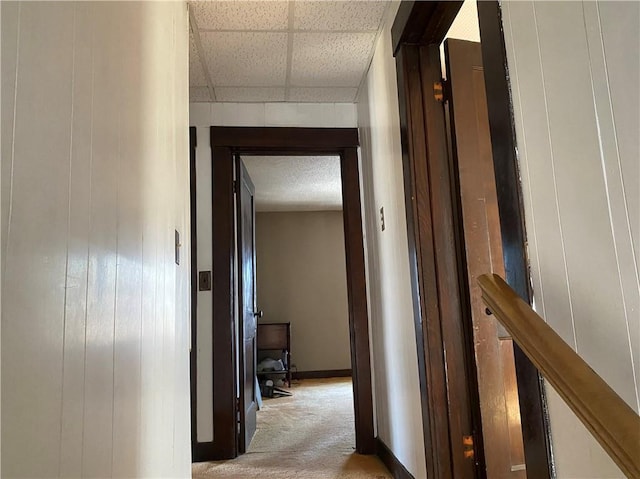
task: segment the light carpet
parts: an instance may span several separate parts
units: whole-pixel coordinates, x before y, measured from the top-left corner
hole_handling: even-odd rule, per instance
[[[252,479],[256,478],[291,479],[387,479],[392,477],[380,460],[375,456],[365,456],[355,453],[355,440],[352,386],[350,378],[301,380],[292,386],[293,397],[265,399],[263,407],[258,413],[257,431],[247,453],[233,460],[193,464],[193,479],[224,478]]]

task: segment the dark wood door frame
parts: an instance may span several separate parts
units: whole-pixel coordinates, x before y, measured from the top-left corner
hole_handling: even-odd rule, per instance
[[[197,131],[196,127],[190,127],[190,166],[189,170],[190,178],[190,214],[191,278],[191,316],[190,359],[190,388],[191,408],[190,412],[191,424],[191,435],[192,453],[194,457],[202,452],[196,451],[197,437],[197,419],[196,396],[196,380],[197,376],[196,361],[197,346],[196,339],[197,311],[198,283],[197,242],[196,226],[197,218],[196,185],[197,183],[196,168]]]
[[[211,127],[212,168],[213,300],[213,414],[214,442],[198,444],[192,432],[193,461],[234,458],[238,455],[236,385],[235,337],[234,318],[235,311],[234,292],[235,277],[234,176],[233,156],[237,154],[246,155],[332,155],[340,156],[349,316],[349,323],[354,396],[356,451],[362,454],[374,454],[376,450],[373,422],[373,409],[365,267],[360,194],[359,170],[357,149],[359,145],[357,128],[291,128]],[[192,321],[193,345],[197,336],[196,323]],[[194,358],[192,354],[192,385],[196,375]],[[192,388],[192,411],[195,411],[195,395]]]
[[[434,83],[440,81],[438,48],[462,5],[462,1],[402,1],[391,32],[397,69],[411,275],[413,292],[427,469],[429,477],[453,477],[460,459],[455,449],[460,438],[450,436],[457,418],[447,417],[447,397],[445,353],[453,343],[452,322],[468,326],[459,328],[468,345],[470,312],[468,305],[468,292],[460,280],[465,262],[460,223],[459,191],[447,145],[444,106],[434,98]],[[525,244],[525,235],[513,124],[506,68],[506,57],[499,4],[495,1],[478,2],[479,18],[502,240],[507,282],[527,301],[531,301]],[[530,478],[551,478],[553,474],[545,398],[539,373],[516,346],[515,357],[527,472]],[[478,406],[472,404],[471,414],[475,428],[476,442],[481,439]],[[467,358],[466,365],[471,389],[475,376],[473,362]],[[470,391],[471,400],[478,391]]]
[[[516,150],[516,138],[508,77],[506,52],[502,27],[501,9],[497,1],[480,1],[478,5],[478,11],[489,120],[500,220],[506,281],[526,301],[531,305],[532,293],[528,264],[522,195]],[[521,415],[527,472],[529,478],[548,478],[556,476],[551,447],[548,409],[541,375],[519,347],[514,344],[514,351]]]

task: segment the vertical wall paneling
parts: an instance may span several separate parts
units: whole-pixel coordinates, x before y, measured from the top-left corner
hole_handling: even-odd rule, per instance
[[[2,169],[0,166],[0,237],[4,238],[5,229],[4,228],[5,225],[4,212],[1,205],[4,198],[1,196],[2,184]],[[5,151],[2,147],[2,138],[5,132],[4,114],[2,114],[0,130],[0,155],[4,156]],[[3,254],[4,248],[4,241],[3,238],[0,242],[0,281],[4,270]],[[0,26],[2,23],[2,11],[0,8]],[[0,358],[1,356],[1,327],[0,329]],[[2,289],[0,286],[0,311],[1,309],[1,293]],[[0,81],[4,81],[4,76],[0,75]],[[1,44],[0,47],[0,60],[2,56]],[[0,92],[0,101],[4,100],[4,97],[1,97],[1,90]],[[15,86],[13,82],[9,81],[8,84]],[[1,396],[1,381],[0,383],[0,398]],[[1,423],[1,409],[0,411],[0,425]],[[0,459],[0,472],[1,470],[1,457]],[[1,449],[1,437],[0,439],[0,451]],[[10,129],[12,129],[11,125]]]
[[[120,15],[117,22],[118,27],[114,32],[117,36],[119,86],[117,95],[114,99],[118,108],[118,151],[117,166],[118,178],[116,207],[117,211],[116,235],[117,239],[114,340],[113,365],[114,388],[113,397],[113,438],[121,438],[113,443],[112,456],[112,473],[114,477],[123,477],[137,469],[136,445],[139,434],[140,403],[130,406],[128,398],[140,396],[142,304],[140,299],[142,294],[142,262],[133,260],[142,256],[142,211],[138,200],[138,187],[143,181],[141,163],[136,161],[142,154],[138,140],[142,131],[142,119],[136,105],[142,86],[141,72],[137,68],[142,52],[142,44],[125,38],[122,31],[134,31],[143,20],[141,4],[133,3],[125,15]]]
[[[624,208],[630,230],[627,235],[633,243],[636,282],[638,275],[637,269],[640,264],[640,183],[638,179],[640,175],[640,145],[638,141],[638,132],[640,120],[640,88],[632,88],[640,83],[640,56],[628,54],[629,49],[637,49],[640,42],[640,6],[634,2],[599,2],[596,9],[589,3],[584,4],[587,27],[596,31],[598,26],[601,31],[599,43],[597,35],[592,45],[590,39],[590,49],[595,73],[598,62],[593,61],[602,55],[605,62],[597,67],[604,70],[599,75],[606,83],[606,87],[610,96],[609,105],[604,104],[599,118],[603,121],[612,121],[612,134],[617,145],[618,155],[611,158],[611,163],[619,162],[619,178],[609,178],[614,182],[618,182],[623,189],[625,205],[618,205]]]
[[[85,365],[85,336],[86,328],[89,233],[91,226],[91,171],[92,87],[93,35],[90,27],[93,16],[93,7],[87,4],[74,6],[74,39],[72,92],[73,96],[71,127],[68,236],[65,288],[65,311],[63,381],[63,401],[60,452],[60,476],[82,476],[82,457],[76,453],[82,449]]]
[[[190,475],[189,393],[189,299],[188,66],[188,17],[182,3],[12,3],[2,2],[2,83],[13,87],[2,91],[2,237],[3,241],[2,310],[2,477],[185,477]],[[182,260],[179,266],[174,263],[174,229],[182,234]]]
[[[592,93],[589,54],[586,42],[582,3],[574,2],[565,4],[536,4],[535,8],[544,85],[551,146],[555,167],[553,171],[556,184],[566,263],[568,284],[572,308],[577,351],[602,375],[606,372],[607,380],[627,401],[637,403],[626,386],[627,380],[632,379],[630,354],[615,253],[615,247],[610,224],[607,192],[601,164],[598,126]],[[608,298],[607,302],[593,302],[592,297]],[[623,337],[627,347],[619,348]],[[560,31],[564,32],[560,38],[554,36]],[[587,253],[591,260],[583,261]],[[591,275],[597,270],[597,280]],[[598,320],[607,317],[607,321]]]
[[[2,41],[0,46],[2,62],[1,75],[2,88],[1,92],[2,113],[0,135],[3,160],[1,166],[1,207],[2,233],[1,244],[3,261],[6,255],[8,223],[11,200],[11,191],[13,172],[14,121],[15,117],[14,101],[16,93],[16,77],[18,73],[17,64],[17,54],[19,43],[19,21],[21,4],[17,2],[5,3],[1,13],[2,17]],[[5,262],[2,261],[2,275],[5,271]]]
[[[535,302],[535,307],[552,327],[638,412],[640,408],[638,397],[640,340],[640,324],[637,319],[640,301],[640,283],[638,279],[638,148],[637,133],[640,128],[638,103],[640,59],[629,51],[636,51],[640,42],[640,5],[634,2],[503,2],[503,19],[511,83]],[[548,388],[552,432],[558,477],[623,477],[620,472],[552,389]]]
[[[532,271],[539,270],[541,278],[547,271],[545,284],[534,280],[534,301],[539,311],[544,311],[547,317],[557,318],[554,326],[557,332],[571,345],[575,345],[572,323],[572,313],[568,290],[566,265],[559,218],[555,182],[549,181],[545,172],[554,169],[547,123],[547,115],[544,106],[544,94],[542,72],[538,69],[533,69],[525,75],[519,75],[519,71],[513,67],[509,70],[517,77],[517,81],[512,83],[515,119],[522,174],[532,184],[538,185],[535,190],[526,188],[527,184],[523,184],[525,209],[528,209],[528,216],[535,224],[535,228],[527,227]],[[519,49],[518,61],[534,64],[540,64],[539,51],[537,45],[537,35],[534,23],[526,20],[533,16],[533,4],[529,2],[503,3],[503,16],[510,19],[509,29],[505,28],[505,43],[508,51],[515,48]],[[535,145],[539,153],[538,162],[539,168],[529,168],[523,153],[529,145]],[[526,117],[522,115],[522,110],[516,108],[519,103],[532,103],[540,100],[540,107],[528,113]],[[544,298],[548,287],[549,294],[559,298],[547,305]],[[547,255],[541,256],[537,254],[538,249],[546,251]],[[537,216],[538,209],[546,214]],[[514,37],[514,31],[519,34]]]
[[[4,218],[4,212],[1,208],[2,198],[0,194],[0,224],[1,222],[0,231],[0,236],[4,237],[4,227],[5,223]],[[4,269],[4,264],[2,260],[3,258],[4,242],[0,240],[0,280]],[[4,150],[2,150],[2,136],[4,132],[4,122],[0,129],[0,154],[4,156]],[[2,188],[2,170],[0,167],[0,193]],[[2,21],[2,11],[0,8],[0,26]],[[1,309],[1,287],[0,289],[0,311]],[[0,329],[0,346],[1,344],[1,327]],[[0,82],[4,79],[0,74]],[[1,381],[0,383],[0,398],[1,396]],[[0,58],[1,60],[2,54],[0,49]],[[4,120],[4,115],[2,115],[2,123]],[[0,459],[0,472],[1,470],[1,457]],[[1,411],[0,413],[0,425],[1,423]],[[0,439],[0,451],[1,449],[1,437]],[[1,345],[0,347],[0,358],[1,356]],[[13,82],[9,82],[10,86]],[[0,102],[2,99],[0,97]]]
[[[117,103],[118,93],[116,76],[118,51],[115,42],[117,36],[110,29],[118,17],[103,4],[95,6],[94,44],[105,46],[94,51],[93,74],[92,148],[91,209],[92,222],[89,237],[91,245],[89,257],[89,273],[86,336],[84,430],[96,432],[83,439],[83,476],[94,477],[104,473],[111,474],[113,434],[113,408],[115,301],[117,246],[117,221],[119,143],[116,120],[118,116]]]
[[[20,5],[20,21],[18,43],[15,107],[21,114],[15,114],[10,222],[7,226],[7,245],[3,278],[2,347],[3,411],[3,472],[18,474],[17,465],[11,465],[6,459],[19,456],[26,445],[42,452],[30,462],[32,474],[42,476],[59,469],[60,414],[62,403],[62,387],[61,383],[64,316],[64,286],[68,213],[68,192],[71,104],[71,80],[73,48],[73,9],[70,4],[63,8],[45,6]],[[40,332],[42,341],[22,344],[13,338],[29,338],[35,330]],[[33,133],[47,130],[51,133],[42,141],[33,141]],[[41,110],[56,112],[52,119],[39,114]],[[32,372],[21,381],[18,375],[26,369]],[[23,24],[33,25],[33,31],[24,31]],[[32,322],[16,320],[23,317],[32,317]],[[39,80],[43,77],[50,79],[44,86]],[[34,239],[30,243],[22,240],[26,237]],[[48,401],[36,400],[45,396]],[[33,191],[43,192],[34,196]],[[32,214],[39,220],[33,221]]]
[[[637,406],[636,410],[640,410],[640,323],[637,319],[640,314],[640,282],[638,272],[640,205],[640,180],[640,145],[637,134],[640,127],[640,55],[624,55],[627,47],[634,44],[640,49],[640,7],[631,3],[616,4],[585,2],[583,8],[592,77],[592,87],[597,124],[600,135],[600,152],[602,173],[604,177],[610,225],[620,285],[622,303],[632,353]],[[620,32],[635,32],[635,36],[626,36]],[[625,88],[625,84],[634,85],[639,88]],[[628,108],[624,105],[636,105],[638,108]]]

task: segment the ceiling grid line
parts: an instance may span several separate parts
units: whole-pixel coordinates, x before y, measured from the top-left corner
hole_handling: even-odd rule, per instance
[[[391,7],[391,2],[388,2],[384,10],[384,12],[380,20],[375,38],[370,52],[369,57],[366,68],[364,70],[353,101],[356,102],[365,83],[372,63],[378,41],[386,22],[389,15],[389,11]]]
[[[189,2],[193,37],[191,55],[201,57],[192,61],[192,101],[242,102],[353,103],[362,88],[390,2],[374,0],[362,1],[326,0],[322,1],[280,0],[271,2],[250,0],[223,1],[195,0]]]
[[[288,11],[287,56],[285,84],[284,98],[287,103],[290,99],[291,77],[293,50],[293,45],[294,35],[293,30],[294,26],[295,6],[294,0],[289,0],[288,5]]]
[[[204,51],[202,47],[200,36],[198,28],[197,23],[194,16],[193,9],[189,6],[188,10],[189,16],[189,21],[192,33],[198,54],[199,60],[202,68],[204,72],[205,78],[207,81],[207,85],[210,94],[211,100],[215,102],[216,100],[215,90],[212,81],[210,77],[210,73],[204,57]]]

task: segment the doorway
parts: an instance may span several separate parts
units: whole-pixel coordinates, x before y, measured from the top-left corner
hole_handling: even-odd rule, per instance
[[[287,456],[295,462],[296,454],[304,454],[310,449],[324,450],[335,455],[333,461],[338,465],[345,453],[352,453],[355,443],[353,393],[351,373],[347,288],[340,163],[340,156],[294,156],[288,155],[266,156],[242,155],[240,161],[255,190],[255,279],[257,307],[250,305],[251,313],[258,310],[257,351],[257,376],[262,403],[255,417],[257,426],[254,438],[240,436],[240,452],[274,454],[282,467]],[[242,293],[247,290],[243,279],[239,278]],[[245,367],[240,369],[241,379],[248,366],[245,358]],[[247,420],[245,431],[250,432],[251,420]],[[250,268],[244,266],[238,269],[242,273]]]
[[[407,134],[403,139],[405,189],[410,251],[415,260],[413,283],[419,358],[425,358],[420,369],[422,395],[426,398],[423,417],[428,474],[438,477],[524,477],[525,457],[528,477],[550,477],[550,455],[544,417],[544,399],[537,373],[492,318],[486,316],[477,292],[475,277],[483,271],[500,271],[527,299],[526,271],[517,174],[506,177],[502,175],[515,172],[515,151],[508,151],[511,131],[495,134],[496,119],[508,124],[508,89],[497,99],[494,92],[506,84],[498,2],[478,2],[480,33],[488,32],[481,45],[461,45],[451,41],[447,50],[449,79],[443,80],[440,46],[464,2],[403,2],[392,29],[394,54],[397,65],[401,123]],[[489,59],[489,72],[482,70],[482,59]],[[498,72],[495,57],[502,58],[502,70]],[[484,83],[484,77],[496,78],[501,81]],[[496,114],[496,103],[507,110]]]
[[[236,359],[245,355],[235,347],[238,338],[236,310],[237,299],[235,294],[238,277],[237,268],[234,190],[238,188],[233,156],[254,155],[266,156],[281,155],[296,155],[339,156],[340,162],[347,286],[351,366],[353,373],[353,388],[356,438],[356,451],[362,454],[375,454],[367,307],[357,148],[358,144],[357,129],[349,129],[212,127],[210,131],[212,152],[211,170],[212,182],[212,259],[211,286],[213,293],[212,315],[213,319],[212,335],[213,349],[211,358],[213,374],[212,381],[212,410],[213,436],[211,441],[203,442],[198,440],[197,430],[192,433],[193,455],[194,461],[235,458],[241,451],[239,437],[242,426],[238,421],[241,405],[237,400],[245,385],[240,382],[236,373]],[[198,387],[195,383],[198,376],[197,366],[192,355],[192,412],[197,411]],[[192,335],[196,344],[198,332],[196,324],[192,321]]]

